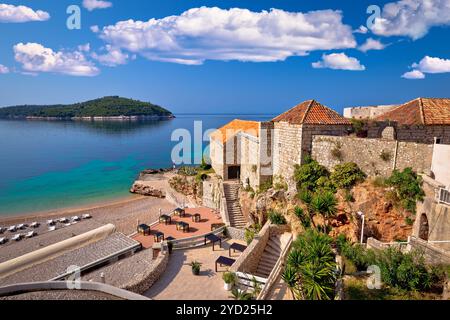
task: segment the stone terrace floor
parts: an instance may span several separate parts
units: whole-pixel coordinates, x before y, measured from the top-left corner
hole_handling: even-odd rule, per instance
[[[152,248],[154,241],[154,234],[159,231],[165,234],[165,238],[170,237],[177,239],[187,238],[209,233],[211,230],[211,224],[222,223],[221,217],[212,210],[204,207],[198,208],[186,208],[186,217],[172,216],[172,223],[169,225],[159,223],[151,227],[151,236],[145,236],[139,233],[131,238],[141,243],[144,248]],[[183,221],[188,223],[190,227],[190,231],[185,233],[181,231],[176,230],[176,222]],[[196,213],[201,214],[201,221],[197,223],[192,221],[192,215]],[[144,221],[143,223],[148,223]]]
[[[227,269],[219,267],[219,272],[215,273],[215,261],[220,255],[228,257],[228,248],[234,242],[245,244],[244,242],[233,240],[222,241],[222,248],[218,248],[218,243],[215,247],[215,251],[212,251],[212,244],[195,249],[183,250],[174,250],[170,257],[168,265],[163,275],[144,295],[155,300],[221,300],[230,299],[231,293],[225,290],[222,278],[222,273]],[[201,271],[199,276],[193,276],[190,264],[194,259],[202,263]],[[238,259],[240,252],[232,253],[232,259]]]

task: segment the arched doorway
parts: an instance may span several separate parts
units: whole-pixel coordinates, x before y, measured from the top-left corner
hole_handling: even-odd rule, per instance
[[[429,224],[428,219],[425,213],[423,213],[420,218],[419,234],[419,238],[423,240],[428,241],[429,235]]]

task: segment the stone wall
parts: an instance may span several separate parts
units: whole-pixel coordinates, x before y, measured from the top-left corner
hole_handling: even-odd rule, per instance
[[[355,162],[367,175],[372,176],[380,175],[383,176],[389,176],[395,168],[401,170],[407,167],[412,167],[415,171],[429,173],[431,165],[433,146],[424,144],[409,142],[398,142],[394,140],[390,140],[359,138],[351,136],[339,137],[317,135],[313,137],[312,157],[330,170],[334,168],[337,164],[348,162]],[[381,158],[384,153],[385,159]]]
[[[378,106],[355,107],[344,108],[343,116],[347,118],[364,119],[372,119],[380,115],[390,111],[395,108],[399,106],[397,105],[382,105]]]
[[[395,127],[396,139],[400,141],[414,142],[429,144],[433,144],[436,137],[440,139],[440,143],[445,144],[450,144],[450,126],[437,125],[433,126],[415,125],[408,126],[402,125],[397,125],[396,123],[384,122],[371,122],[368,127],[368,138],[381,138],[384,129],[389,126]]]
[[[259,186],[260,181],[259,176],[259,142],[258,138],[245,134],[239,134],[240,140],[240,178],[243,185],[246,186],[248,181],[251,187],[255,189]]]
[[[261,257],[263,253],[270,236],[270,224],[266,222],[266,224],[250,244],[233,265],[230,269],[231,272],[242,272],[251,274],[255,272],[258,266]]]
[[[232,227],[231,226],[227,226],[227,229],[229,237],[232,239],[243,241],[245,241],[245,229],[241,229]]]
[[[412,249],[421,250],[424,254],[425,260],[429,263],[438,265],[442,264],[449,265],[450,263],[450,254],[449,252],[437,247],[433,244],[431,244],[421,239],[414,237],[410,237],[410,245]]]
[[[210,139],[210,158],[212,167],[216,173],[217,174],[222,177],[224,176],[224,147],[221,143],[216,140],[212,139]]]
[[[450,188],[450,145],[438,144],[434,145],[432,163],[432,171],[436,180],[442,184],[446,187]]]

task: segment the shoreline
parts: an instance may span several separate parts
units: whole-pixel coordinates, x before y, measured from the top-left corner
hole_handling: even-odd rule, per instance
[[[125,205],[132,202],[144,199],[146,196],[139,195],[133,194],[125,196],[107,200],[99,201],[87,204],[71,206],[67,207],[34,212],[26,212],[13,215],[0,215],[0,223],[10,223],[15,221],[34,220],[44,219],[50,217],[67,215],[74,214],[91,210],[95,210],[121,205]]]

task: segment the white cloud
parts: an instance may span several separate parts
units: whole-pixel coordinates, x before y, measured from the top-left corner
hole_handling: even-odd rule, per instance
[[[436,57],[425,56],[419,63],[415,63],[410,66],[413,70],[402,75],[403,78],[410,79],[424,79],[426,74],[446,73],[450,73],[450,59],[444,59]]]
[[[47,21],[50,17],[49,13],[41,10],[36,11],[26,6],[20,5],[21,6],[16,6],[8,4],[0,4],[0,22],[7,23],[18,23],[34,21]]]
[[[129,55],[125,53],[123,53],[121,49],[111,47],[110,45],[106,45],[105,49],[107,53],[103,54],[100,54],[100,55],[94,52],[92,55],[92,59],[93,58],[100,62],[101,64],[112,67],[114,66],[126,64],[127,63],[129,59]]]
[[[416,63],[413,64],[412,67],[419,70],[424,73],[446,73],[450,72],[450,59],[443,59],[435,57],[425,56],[418,64]]]
[[[450,25],[450,0],[401,0],[401,1],[389,3],[384,6],[380,18],[375,19],[374,24],[371,30],[374,34],[385,36],[407,36],[415,40],[424,36],[428,33],[429,29],[435,26],[446,25]]]
[[[365,66],[360,64],[359,60],[353,57],[349,57],[344,53],[331,53],[333,54],[325,55],[327,54],[322,55],[322,60],[312,63],[313,68],[328,68],[338,70],[343,70],[360,71],[365,70]]]
[[[84,52],[89,52],[90,50],[90,43],[85,43],[87,44],[81,45],[78,46],[78,50]]]
[[[28,44],[19,43],[14,46],[15,58],[16,61],[22,64],[22,67],[25,72],[30,72],[34,73],[39,72],[47,72],[71,75],[74,76],[94,76],[99,74],[99,70],[92,62],[88,61],[82,52],[78,51],[69,52],[65,51],[58,51],[56,52],[37,43],[26,43]]]
[[[423,79],[425,78],[425,74],[418,70],[413,70],[408,72],[407,72],[402,75],[402,78],[409,79]]]
[[[85,7],[88,11],[92,11],[96,9],[104,9],[112,7],[112,3],[110,1],[96,0],[83,0],[83,7]]]
[[[90,27],[90,29],[93,33],[97,33],[101,30],[100,29],[98,25],[94,25]]]
[[[0,65],[0,74],[5,74],[9,73],[9,68],[1,64]]]
[[[151,19],[146,22],[130,20],[118,22],[114,25],[104,27],[98,36],[113,47],[141,55],[151,60],[188,64],[201,64],[206,60],[218,60],[227,61],[232,60],[258,62],[280,61],[292,56],[306,55],[309,51],[353,48],[357,46],[350,26],[343,24],[341,11],[328,10],[314,11],[305,13],[297,12],[291,12],[275,9],[269,11],[255,12],[245,9],[234,8],[227,10],[214,7],[202,7],[188,10],[178,16],[171,16],[160,19]]]
[[[368,32],[368,28],[362,25],[359,28],[353,31],[355,33],[366,34]]]
[[[368,38],[365,43],[358,47],[359,50],[365,52],[366,52],[370,50],[382,50],[387,46],[378,40],[376,40],[372,38]]]

